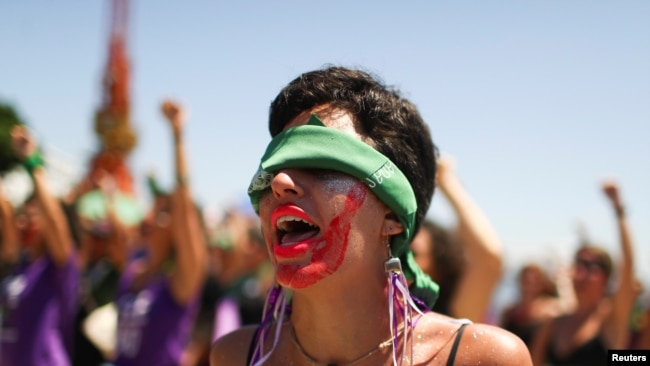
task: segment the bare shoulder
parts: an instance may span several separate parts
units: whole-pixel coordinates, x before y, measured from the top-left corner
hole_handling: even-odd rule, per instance
[[[465,328],[458,345],[458,350],[472,350],[472,352],[458,352],[456,358],[459,364],[504,365],[532,365],[531,355],[526,345],[519,337],[508,331],[498,327],[490,325],[477,323],[475,324],[468,324]]]
[[[245,366],[250,346],[257,327],[257,325],[254,326],[247,326],[243,327],[223,336],[214,342],[211,347],[210,358],[210,366],[216,366],[224,365],[235,366],[240,365]]]
[[[435,313],[427,313],[418,322],[415,333],[417,355],[414,360],[419,364],[432,365],[446,364],[450,358],[454,358],[454,364],[509,365],[525,366],[532,365],[530,354],[527,347],[521,339],[513,334],[501,328],[485,324],[467,322]]]

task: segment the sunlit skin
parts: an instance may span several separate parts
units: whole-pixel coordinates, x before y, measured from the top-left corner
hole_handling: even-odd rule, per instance
[[[352,219],[357,213],[367,194],[367,188],[360,182],[355,182],[352,178],[336,173],[333,178],[342,181],[339,185],[341,192],[331,192],[338,197],[334,198],[345,201],[339,210],[317,235],[282,245],[279,236],[267,235],[267,243],[271,243],[272,260],[276,267],[276,274],[278,282],[284,286],[295,288],[304,288],[313,284],[336,271],[343,261],[349,242],[349,236]],[[313,224],[313,219],[298,206],[291,204],[278,206],[271,214],[271,222],[274,226],[282,216],[291,216],[298,217]]]
[[[271,260],[275,267],[277,280],[283,286],[296,289],[309,287],[336,272],[350,256],[350,246],[354,243],[359,248],[363,248],[363,242],[354,238],[367,238],[368,234],[361,234],[359,230],[374,232],[375,242],[381,242],[380,235],[381,229],[371,217],[378,215],[384,216],[390,211],[369,190],[364,184],[357,179],[340,172],[314,169],[284,169],[276,173],[269,188],[260,199],[260,215],[263,230]],[[285,129],[305,124],[308,120],[311,113],[318,112],[321,119],[328,127],[338,129],[361,138],[355,129],[353,121],[349,114],[323,107],[319,107],[301,114],[287,124]],[[304,230],[300,233],[285,235],[277,226],[282,217],[294,217],[312,225],[312,230]],[[353,249],[354,256],[360,256],[361,249]]]
[[[446,361],[461,325],[445,316],[431,312],[415,313],[413,321],[402,321],[404,306],[391,307],[392,301],[406,295],[391,293],[397,284],[391,285],[386,267],[397,255],[390,246],[405,235],[404,218],[391,210],[364,182],[364,176],[354,177],[334,170],[318,169],[308,164],[302,167],[285,167],[268,171],[253,182],[254,189],[267,184],[257,203],[263,235],[279,288],[269,294],[268,304],[291,307],[273,320],[269,310],[263,317],[262,326],[243,327],[218,339],[211,349],[211,365],[245,365],[249,350],[253,350],[252,360],[265,365],[330,365],[386,365],[396,363],[438,366]],[[347,71],[341,73],[330,70],[323,81],[309,77],[296,79],[296,83],[308,93],[313,82],[315,98],[326,100],[331,87],[332,103],[305,109],[293,118],[284,119],[285,105],[271,121],[272,133],[307,124],[313,113],[326,127],[348,134],[382,153],[384,136],[393,132],[389,124],[396,122],[395,135],[405,133],[403,141],[405,145],[412,133],[428,133],[419,120],[409,119],[415,129],[403,132],[401,120],[391,121],[392,112],[410,115],[412,106],[389,97],[384,105],[383,94],[370,84],[367,90],[362,80],[348,80]],[[497,327],[478,324],[466,325],[465,335],[457,345],[456,364],[507,364],[530,365],[530,357],[521,339]],[[411,146],[422,150],[422,154],[407,154],[409,159],[434,155],[428,142]],[[386,147],[385,155],[398,154],[411,147],[397,143]],[[336,149],[335,141],[324,141],[330,149]],[[279,96],[271,107],[274,116],[276,103],[283,104]],[[349,163],[357,162],[358,156],[349,156]],[[295,100],[304,104],[300,91]],[[299,106],[288,105],[287,114]],[[432,168],[431,161],[422,161],[427,168]],[[418,224],[408,220],[409,228]],[[295,154],[306,158],[299,149]],[[295,98],[286,96],[288,104]],[[395,340],[398,347],[389,345]]]

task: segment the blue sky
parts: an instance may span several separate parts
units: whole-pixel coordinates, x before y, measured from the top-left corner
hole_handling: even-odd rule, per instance
[[[265,123],[269,104],[281,87],[300,73],[329,64],[362,67],[381,76],[389,84],[399,87],[420,109],[442,153],[454,156],[464,186],[485,211],[502,238],[511,267],[523,260],[566,260],[575,247],[577,225],[583,225],[591,237],[618,255],[614,216],[598,186],[603,178],[614,177],[620,182],[636,246],[637,262],[645,282],[650,282],[650,182],[650,1],[462,1],[362,2],[252,1],[202,1],[132,0],[130,19],[133,120],[140,140],[130,162],[141,186],[145,172],[153,168],[168,187],[172,181],[171,137],[159,113],[159,102],[168,95],[182,101],[190,111],[186,133],[193,191],[203,204],[222,205],[243,194],[269,138]],[[100,82],[107,53],[108,1],[0,0],[0,99],[13,103],[45,144],[77,166],[83,166],[98,143],[92,131],[92,116],[100,101]],[[443,197],[437,196],[430,215],[451,225],[454,219]]]

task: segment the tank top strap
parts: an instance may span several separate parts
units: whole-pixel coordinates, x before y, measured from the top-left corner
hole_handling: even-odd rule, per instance
[[[455,337],[454,342],[450,351],[449,358],[448,356],[447,366],[453,366],[460,341],[461,338],[465,328],[471,322],[463,322],[458,329]]]
[[[247,355],[246,366],[249,366],[252,360],[253,355],[256,344],[256,340],[260,331],[261,327],[261,325],[255,329],[255,331],[250,342]]]

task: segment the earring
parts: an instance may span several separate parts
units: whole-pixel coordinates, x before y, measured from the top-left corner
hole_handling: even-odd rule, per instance
[[[254,340],[255,346],[252,358],[251,365],[258,366],[264,364],[278,344],[280,333],[284,319],[290,312],[285,293],[280,285],[276,283],[274,287],[269,290],[265,303],[259,332]],[[265,353],[264,350],[265,341],[271,332],[271,326],[275,321],[275,328],[273,344],[270,350]]]
[[[422,314],[410,294],[407,282],[403,272],[400,259],[392,256],[390,248],[390,242],[388,246],[389,259],[385,261],[385,271],[387,275],[388,285],[388,297],[389,321],[393,345],[393,364],[398,365],[398,349],[400,333],[404,338],[401,356],[406,355],[407,349],[408,337],[412,336],[413,328],[415,324],[413,317],[413,310],[420,314]],[[411,341],[411,360],[413,355],[413,344]]]

